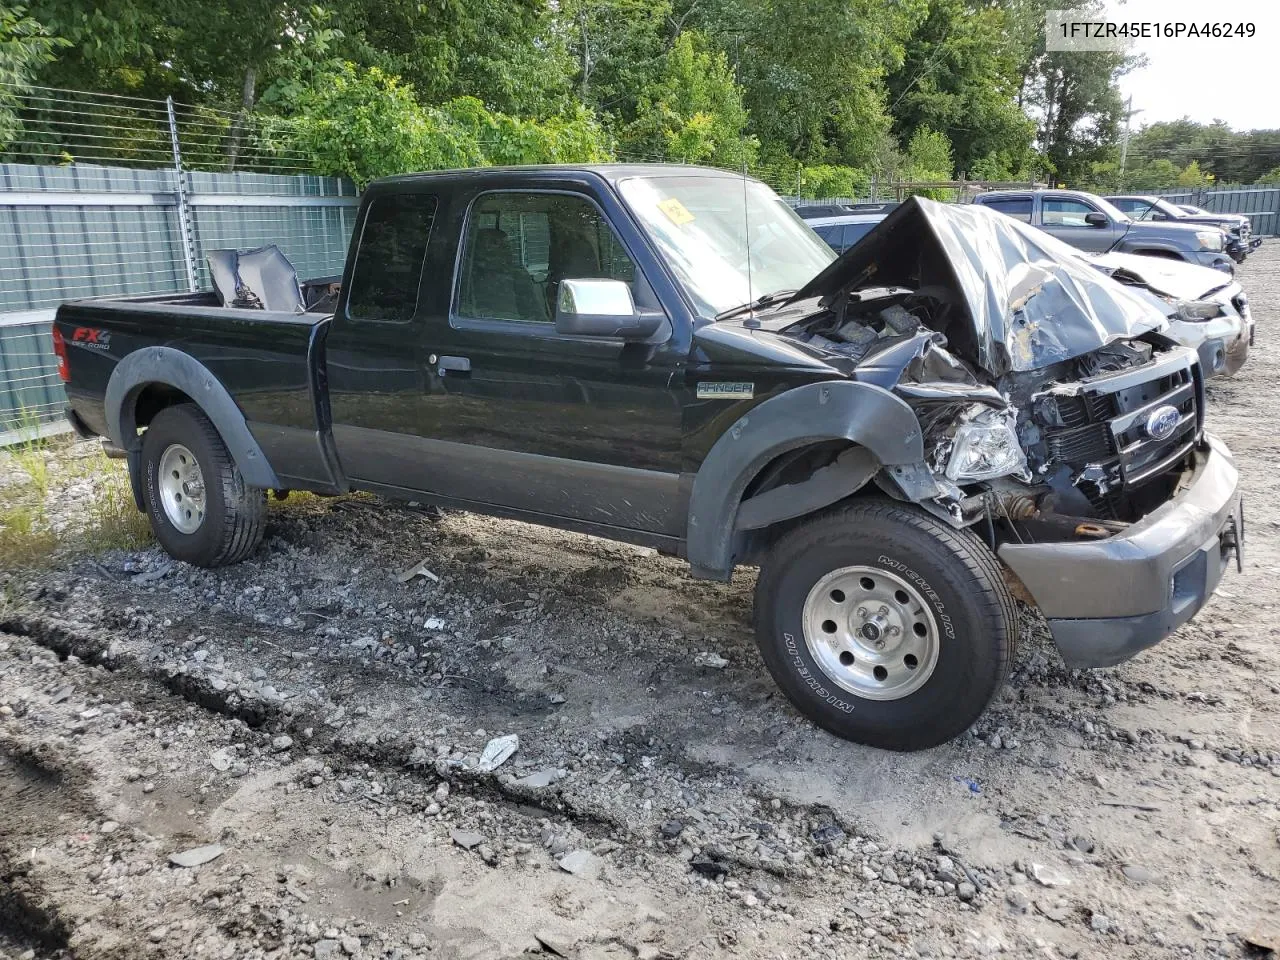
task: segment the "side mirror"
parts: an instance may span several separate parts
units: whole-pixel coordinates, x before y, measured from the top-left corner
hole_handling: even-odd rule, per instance
[[[640,313],[635,306],[629,285],[622,281],[605,279],[566,279],[559,282],[555,316],[555,328],[557,333],[574,336],[603,337],[643,340],[655,334],[660,328],[664,318],[661,313]]]
[[[1088,212],[1085,217],[1086,224],[1096,228],[1101,228],[1109,225],[1109,219],[1103,212]]]
[[[1170,219],[1168,215],[1162,212],[1157,211],[1152,214],[1152,221],[1166,221]]]

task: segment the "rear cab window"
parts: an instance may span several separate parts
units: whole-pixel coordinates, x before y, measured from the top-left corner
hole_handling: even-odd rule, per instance
[[[1003,197],[1003,198],[982,199],[982,205],[987,206],[1015,219],[1030,223],[1032,216],[1032,201],[1030,197]]]
[[[352,320],[392,323],[407,323],[415,316],[418,293],[428,243],[439,203],[434,193],[380,194],[372,200],[366,210],[347,296],[346,316]]]

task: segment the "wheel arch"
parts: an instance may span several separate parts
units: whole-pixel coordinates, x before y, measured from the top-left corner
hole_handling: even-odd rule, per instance
[[[279,488],[280,482],[250,430],[242,412],[223,384],[202,364],[188,354],[170,347],[153,346],[143,348],[128,355],[117,365],[109,380],[104,401],[108,432],[111,440],[128,453],[136,453],[141,447],[138,428],[147,424],[160,410],[178,403],[190,402],[196,405],[214,425],[247,484],[266,489]]]
[[[1166,246],[1157,244],[1150,241],[1142,241],[1141,243],[1122,248],[1122,252],[1138,255],[1160,257],[1168,259],[1186,260],[1184,252],[1171,245]]]
[[[774,523],[810,514],[858,491],[885,465],[917,463],[923,459],[923,443],[916,415],[904,401],[880,387],[852,381],[831,381],[796,387],[759,404],[731,425],[712,447],[695,476],[691,492],[687,536],[687,554],[695,576],[727,581],[753,533]],[[784,456],[829,445],[832,458],[798,483],[780,485],[745,499],[750,486]]]

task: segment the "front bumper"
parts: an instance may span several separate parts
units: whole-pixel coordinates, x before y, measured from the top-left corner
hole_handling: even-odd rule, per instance
[[[1232,376],[1239,371],[1248,357],[1250,345],[1250,324],[1236,310],[1229,300],[1224,300],[1224,315],[1205,321],[1185,321],[1171,318],[1168,334],[1176,341],[1197,351],[1200,367],[1205,377],[1212,377],[1221,375]]]
[[[1213,592],[1230,561],[1240,563],[1244,527],[1238,473],[1230,453],[1221,441],[1208,434],[1195,453],[1195,465],[1183,478],[1178,492],[1172,499],[1123,532],[1104,540],[1002,545],[997,554],[1026,587],[1047,620],[1063,659],[1072,667],[1104,667],[1120,663],[1163,639],[1197,613]]]

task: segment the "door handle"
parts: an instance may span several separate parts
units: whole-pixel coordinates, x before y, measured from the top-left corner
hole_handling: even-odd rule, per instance
[[[438,374],[442,377],[450,372],[459,373],[469,373],[471,369],[471,364],[469,359],[464,357],[448,356],[440,356],[438,359]]]

